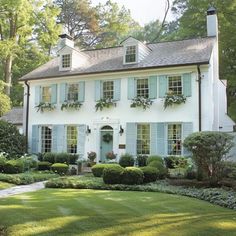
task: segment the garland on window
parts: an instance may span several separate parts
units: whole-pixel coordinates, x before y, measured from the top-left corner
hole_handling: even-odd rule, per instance
[[[102,137],[104,142],[108,143],[113,140],[113,136],[109,133],[107,133],[102,136],[104,137]]]

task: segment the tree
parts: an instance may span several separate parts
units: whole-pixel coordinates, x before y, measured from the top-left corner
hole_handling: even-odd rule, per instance
[[[9,97],[5,94],[4,93],[4,88],[5,84],[1,81],[0,82],[0,117],[11,109],[11,102]]]

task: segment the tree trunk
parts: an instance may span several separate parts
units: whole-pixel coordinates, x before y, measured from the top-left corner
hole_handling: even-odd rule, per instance
[[[7,84],[7,86],[5,88],[5,93],[9,96],[10,96],[10,92],[12,83],[12,74],[11,72],[12,68],[12,64],[13,58],[12,56],[8,56],[5,61],[4,70],[4,79]]]

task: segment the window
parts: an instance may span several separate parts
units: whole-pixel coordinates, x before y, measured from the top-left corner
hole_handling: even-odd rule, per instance
[[[181,155],[181,132],[181,124],[169,124],[168,127],[168,155]]]
[[[69,68],[71,63],[70,61],[71,55],[69,54],[64,54],[66,55],[62,55],[62,68]]]
[[[51,102],[51,86],[44,86],[46,87],[42,87],[42,102],[49,103]]]
[[[148,79],[146,78],[142,78],[144,79],[137,79],[137,83],[136,83],[137,85],[136,90],[137,88],[136,92],[137,90],[137,97],[143,97],[148,98],[149,96],[149,92]]]
[[[150,152],[150,125],[148,124],[138,124],[137,127],[137,154],[149,154]]]
[[[182,94],[182,80],[181,76],[171,76],[169,77],[168,78],[168,87],[169,91],[173,92],[175,94]]]
[[[77,127],[75,126],[67,126],[67,152],[70,153],[74,154],[77,153]]]
[[[68,84],[68,89],[67,100],[70,101],[78,101],[78,97],[79,85],[77,84]]]
[[[41,151],[42,153],[51,152],[52,144],[52,127],[50,126],[42,126],[41,131]]]
[[[109,98],[113,99],[114,97],[114,82],[112,81],[104,81],[103,84],[103,98],[105,99]]]
[[[136,46],[127,46],[126,49],[125,58],[125,62],[128,63],[136,62]]]

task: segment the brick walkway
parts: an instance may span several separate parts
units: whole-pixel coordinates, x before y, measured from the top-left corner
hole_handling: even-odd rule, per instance
[[[14,195],[24,193],[35,191],[45,188],[44,183],[46,182],[44,181],[40,182],[39,182],[28,185],[23,185],[17,186],[2,190],[0,190],[0,198],[3,198]]]

